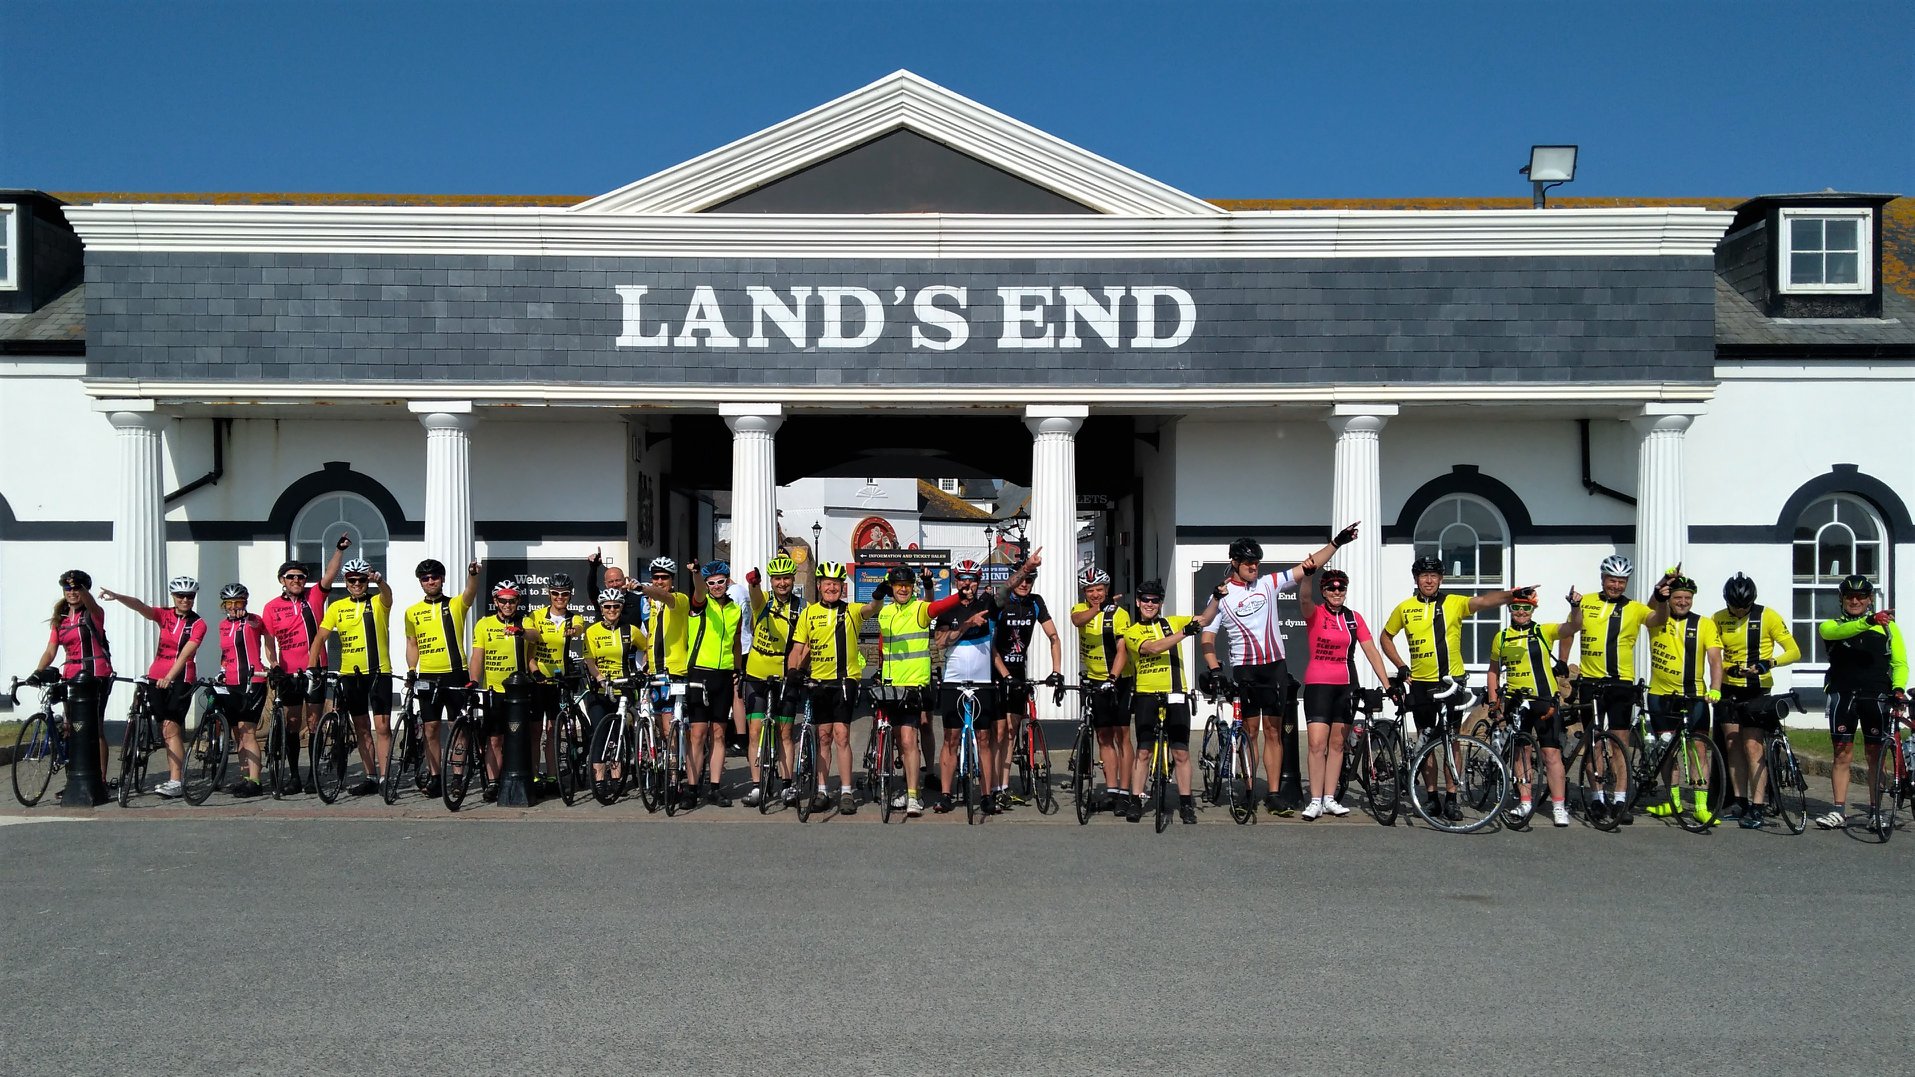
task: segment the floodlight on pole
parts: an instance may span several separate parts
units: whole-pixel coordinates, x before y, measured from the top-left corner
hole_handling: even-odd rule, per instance
[[[1573,145],[1533,145],[1529,164],[1518,171],[1532,182],[1533,208],[1541,209],[1546,207],[1546,190],[1574,180],[1579,146]]]

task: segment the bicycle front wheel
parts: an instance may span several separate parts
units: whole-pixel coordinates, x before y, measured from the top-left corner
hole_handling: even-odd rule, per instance
[[[1229,738],[1220,720],[1214,716],[1206,723],[1202,747],[1198,762],[1203,778],[1202,797],[1208,804],[1215,805],[1221,802],[1224,794],[1223,785],[1224,755]]]
[[[882,730],[873,730],[876,743],[870,787],[879,801],[881,822],[886,823],[890,822],[894,813],[892,800],[897,791],[901,768],[898,760],[899,748],[891,734]]]
[[[1363,748],[1364,758],[1361,769],[1370,813],[1382,826],[1393,826],[1399,814],[1401,793],[1399,778],[1402,770],[1398,740],[1391,728],[1372,729]]]
[[[1671,775],[1672,791],[1678,802],[1677,822],[1683,829],[1695,833],[1707,832],[1716,822],[1712,809],[1706,808],[1710,790],[1726,787],[1726,780],[1721,754],[1706,734],[1687,731],[1676,746],[1676,764]]]
[[[188,804],[196,806],[203,804],[215,789],[225,764],[225,751],[219,721],[209,714],[202,716],[186,747],[183,797]]]
[[[1095,748],[1095,738],[1089,721],[1081,725],[1072,749],[1071,764],[1071,779],[1076,815],[1080,825],[1087,825],[1095,810],[1094,800],[1096,793],[1094,752]]]
[[[119,785],[117,796],[121,808],[128,806],[133,795],[143,792],[143,768],[136,763],[136,758],[144,752],[145,746],[139,730],[146,720],[140,700],[136,700],[134,707],[126,720],[120,756]]]
[[[568,808],[576,803],[581,786],[583,751],[580,734],[580,718],[569,710],[558,719],[555,733],[556,779],[562,801]]]
[[[1168,775],[1160,770],[1153,773],[1150,785],[1150,802],[1153,806],[1155,831],[1161,834],[1167,827],[1171,817],[1170,794],[1170,781]]]
[[[624,744],[624,731],[617,715],[608,715],[601,719],[593,733],[589,763],[592,771],[592,795],[600,804],[610,806],[617,801],[622,791],[624,763],[622,759]],[[648,811],[654,810],[649,798],[649,785],[648,780],[640,785]]]
[[[33,807],[43,798],[57,764],[58,753],[54,730],[44,715],[36,713],[25,722],[16,737],[11,768],[12,785],[16,799],[23,807]]]
[[[1472,833],[1493,824],[1508,794],[1508,774],[1500,757],[1488,743],[1475,737],[1459,736],[1437,737],[1426,742],[1411,760],[1410,781],[1411,802],[1415,811],[1430,827],[1452,833]]]
[[[981,769],[975,740],[966,735],[961,742],[961,752],[959,768],[959,780],[966,809],[967,825],[979,822]]]
[[[815,726],[807,725],[802,728],[796,746],[798,758],[794,767],[793,784],[796,793],[795,800],[800,823],[808,822],[812,810],[813,792],[816,786],[817,746]]]
[[[1228,772],[1224,778],[1224,792],[1232,818],[1239,825],[1254,823],[1257,818],[1256,806],[1252,799],[1251,773],[1247,740],[1236,741],[1228,755]]]
[[[1882,844],[1889,841],[1895,828],[1898,805],[1897,761],[1899,746],[1893,738],[1886,738],[1877,753],[1877,757],[1870,774],[1870,805],[1869,828]]]
[[[335,803],[343,791],[353,738],[353,733],[350,721],[338,711],[330,711],[322,716],[312,741],[312,766],[314,783],[320,799],[328,805]]]
[[[1027,792],[1041,814],[1050,815],[1058,812],[1059,805],[1052,787],[1050,759],[1041,726],[1036,720],[1030,722],[1030,733],[1027,753],[1030,757]]]
[[[284,749],[286,734],[284,711],[276,705],[265,737],[266,775],[270,785],[269,791],[272,798],[278,800],[284,797],[283,785],[285,777],[285,766]]]
[[[462,719],[450,723],[442,753],[442,801],[449,811],[457,812],[465,800],[473,778],[480,770],[479,748],[472,723]]]
[[[1615,810],[1621,780],[1626,768],[1628,756],[1625,747],[1613,733],[1593,733],[1579,765],[1578,790],[1579,808],[1586,822],[1600,830],[1613,832],[1619,825]]]
[[[412,724],[402,719],[394,723],[384,774],[379,783],[382,800],[388,805],[395,805],[404,777],[404,763],[412,735]]]
[[[780,795],[776,748],[776,727],[773,719],[768,717],[761,723],[760,740],[758,755],[760,775],[760,798],[758,809],[761,815],[768,814],[773,803]]]
[[[1807,829],[1807,781],[1793,752],[1784,737],[1779,734],[1771,738],[1765,754],[1770,809],[1775,811],[1791,834],[1799,835]]]

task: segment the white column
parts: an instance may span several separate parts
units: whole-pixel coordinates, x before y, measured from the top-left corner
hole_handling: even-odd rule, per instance
[[[95,408],[106,413],[115,431],[119,488],[113,515],[115,559],[111,578],[95,573],[95,594],[102,586],[160,607],[171,605],[164,591],[166,579],[162,451],[162,431],[167,418],[157,412],[153,401],[124,399],[97,401]],[[154,625],[119,603],[106,603],[108,635],[116,662],[116,672],[126,675],[142,673],[158,642]],[[115,695],[130,700],[130,693]]]
[[[1687,514],[1683,451],[1686,432],[1696,415],[1706,412],[1706,406],[1694,404],[1648,404],[1633,420],[1642,437],[1639,453],[1637,497],[1635,590],[1644,601],[1663,570],[1681,563],[1686,549]]]
[[[742,578],[748,569],[764,567],[777,550],[775,436],[784,419],[780,403],[722,403],[718,411],[733,434],[730,557],[736,578]]]
[[[1077,569],[1076,482],[1076,434],[1089,412],[1085,405],[1032,405],[1025,408],[1025,422],[1034,435],[1029,536],[1032,550],[1042,550],[1044,561],[1035,590],[1046,598],[1063,645],[1061,671],[1067,683],[1074,683],[1078,675],[1077,648],[1066,614],[1075,599],[1074,575]],[[1036,681],[1052,672],[1047,638],[1039,637],[1033,641],[1029,675]],[[1050,693],[1039,693],[1039,715],[1046,718],[1062,717],[1062,710],[1053,706]]]
[[[447,566],[446,586],[452,594],[464,587],[466,576],[464,566],[474,559],[475,545],[470,482],[470,433],[475,421],[471,401],[415,401],[408,404],[427,431],[427,474],[425,512],[425,556],[443,561]]]
[[[1333,491],[1329,526],[1331,533],[1352,522],[1361,521],[1357,541],[1337,552],[1333,564],[1351,576],[1351,590],[1345,602],[1369,619],[1381,623],[1380,596],[1386,593],[1381,580],[1381,520],[1380,432],[1390,419],[1398,414],[1398,406],[1389,404],[1337,404],[1328,422],[1337,436],[1334,454]]]

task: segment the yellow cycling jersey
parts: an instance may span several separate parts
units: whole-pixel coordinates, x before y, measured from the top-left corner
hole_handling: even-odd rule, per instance
[[[423,600],[408,608],[404,616],[403,626],[405,637],[417,643],[418,672],[436,674],[466,672],[463,647],[463,627],[467,609],[461,595],[444,596],[442,601]]]
[[[1120,607],[1103,609],[1077,628],[1081,668],[1084,678],[1093,682],[1102,682],[1110,679],[1109,671],[1120,641],[1124,639],[1132,623],[1128,611]],[[1072,609],[1072,615],[1090,610],[1086,604],[1078,603]]]
[[[1630,681],[1636,678],[1635,653],[1642,628],[1654,615],[1654,610],[1646,604],[1625,598],[1610,602],[1596,593],[1583,595],[1579,606],[1573,615],[1579,619],[1579,668],[1581,677]]]
[[[688,646],[691,666],[701,670],[727,671],[737,669],[737,650],[736,645],[743,619],[743,608],[735,601],[718,602],[709,598],[699,610],[690,612],[686,631],[691,642]]]
[[[1470,615],[1470,599],[1465,595],[1439,593],[1435,599],[1426,600],[1415,594],[1399,604],[1391,613],[1384,626],[1384,634],[1391,637],[1402,631],[1407,637],[1411,680],[1423,682],[1436,682],[1445,677],[1460,678],[1465,672],[1462,644],[1462,626]]]
[[[1735,677],[1725,671],[1757,661],[1769,662],[1773,667],[1791,664],[1801,658],[1800,649],[1781,614],[1773,609],[1756,605],[1751,607],[1746,616],[1738,618],[1725,608],[1712,615],[1721,642],[1725,670],[1724,687],[1771,689],[1775,681],[1771,675]]]
[[[1715,622],[1692,611],[1687,616],[1672,616],[1650,633],[1651,672],[1648,689],[1650,694],[1701,697],[1710,687],[1710,675],[1707,662],[1707,652],[1720,646]]]
[[[1539,698],[1555,696],[1558,686],[1552,671],[1561,630],[1561,624],[1539,624],[1532,621],[1528,627],[1508,626],[1498,632],[1492,641],[1491,660],[1498,665],[1502,692],[1506,695],[1512,692],[1526,693]]]
[[[1180,692],[1187,692],[1191,685],[1183,664],[1183,642],[1154,654],[1143,654],[1143,644],[1164,639],[1177,632],[1185,630],[1195,619],[1188,616],[1171,616],[1135,623],[1128,627],[1124,635],[1130,667],[1135,671],[1135,691],[1146,694]]]
[[[752,638],[746,665],[746,674],[751,677],[766,680],[782,677],[785,672],[786,658],[789,653],[791,635],[803,607],[796,598],[779,599],[775,594],[766,594],[763,601],[754,609]]]
[[[905,604],[887,602],[878,613],[883,677],[891,684],[906,687],[923,687],[929,684],[932,667],[931,654],[930,604],[919,597]]]
[[[548,607],[527,614],[525,626],[532,631],[536,645],[535,654],[539,672],[548,677],[574,674],[576,670],[568,645],[569,640],[568,631],[584,632],[585,618],[577,612],[567,612],[561,620],[554,618]]]
[[[591,658],[600,677],[608,680],[641,674],[646,670],[646,657],[651,643],[644,631],[635,625],[623,624],[611,626],[599,621],[586,628],[584,637],[587,653]]]
[[[854,679],[863,671],[865,660],[857,644],[861,608],[844,603],[830,604],[819,602],[806,607],[800,616],[796,631],[796,642],[809,647],[809,675],[813,680],[826,681],[843,678]],[[848,655],[846,668],[841,672],[840,655]]]
[[[479,684],[488,691],[502,691],[506,680],[515,672],[526,670],[531,651],[535,646],[536,635],[524,627],[518,618],[508,622],[495,614],[480,619],[474,629],[474,649],[480,653]]]
[[[321,625],[339,641],[339,672],[343,674],[392,673],[388,626],[390,603],[379,591],[369,591],[365,599],[341,598],[328,606]]]
[[[689,651],[687,643],[687,628],[690,617],[688,595],[673,592],[668,603],[655,600],[648,601],[649,616],[645,631],[650,641],[649,662],[650,668],[683,677],[689,667]]]

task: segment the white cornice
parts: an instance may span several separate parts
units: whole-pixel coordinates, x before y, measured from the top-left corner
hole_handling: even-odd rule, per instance
[[[618,213],[671,214],[696,213],[895,130],[908,129],[1108,215],[1217,217],[1226,211],[998,112],[907,71],[902,70],[816,108],[572,208],[580,214]]]
[[[1710,255],[1733,215],[1699,208],[1642,207],[1588,209],[1399,211],[1311,210],[1184,217],[862,215],[848,216],[587,214],[546,208],[376,207],[137,204],[96,204],[63,209],[90,251],[523,255],[626,257],[1003,259],[1310,258],[1632,255]]]

